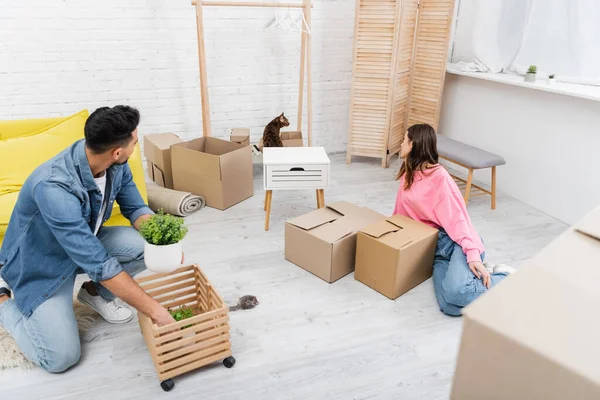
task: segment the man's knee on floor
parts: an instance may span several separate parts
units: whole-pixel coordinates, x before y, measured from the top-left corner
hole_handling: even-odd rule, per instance
[[[81,349],[79,343],[54,352],[45,360],[40,363],[40,366],[48,372],[53,373],[60,373],[65,371],[76,364],[77,364],[81,356]]]

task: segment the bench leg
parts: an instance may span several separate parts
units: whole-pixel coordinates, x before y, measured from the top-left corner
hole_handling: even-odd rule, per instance
[[[491,209],[494,210],[496,209],[496,166],[492,167],[491,178]]]
[[[265,231],[269,231],[269,225],[271,206],[272,194],[272,190],[267,190],[266,193],[265,207],[266,211],[265,224]]]
[[[468,177],[466,184],[465,191],[464,199],[466,204],[468,204],[469,200],[474,170],[471,168],[469,168],[469,172]]]
[[[320,204],[320,208],[326,207],[325,206],[325,200],[324,193],[324,189],[319,189],[318,192],[319,192]]]

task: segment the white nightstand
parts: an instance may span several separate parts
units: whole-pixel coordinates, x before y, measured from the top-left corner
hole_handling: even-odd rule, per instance
[[[269,229],[270,210],[273,190],[287,190],[310,189],[316,190],[317,204],[318,208],[324,207],[324,189],[329,186],[330,176],[330,161],[323,147],[285,147],[281,148],[263,148],[263,179],[265,191],[265,203],[264,208],[266,212],[265,230]]]

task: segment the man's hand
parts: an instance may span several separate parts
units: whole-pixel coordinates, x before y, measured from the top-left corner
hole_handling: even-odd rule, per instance
[[[152,321],[160,327],[163,326],[176,322],[174,318],[172,316],[164,307],[160,306],[160,307],[156,309],[156,314],[151,317]]]
[[[115,295],[147,316],[160,326],[175,322],[175,321],[168,311],[142,289],[132,277],[123,271],[110,279],[99,282]]]
[[[472,262],[468,263],[471,271],[477,278],[481,279],[485,287],[489,289],[490,288],[491,280],[490,276],[488,272],[482,262],[478,261],[474,261],[476,262]]]
[[[135,220],[133,225],[135,229],[139,231],[141,227],[142,223],[149,219],[151,216],[152,218],[152,214],[143,214]]]

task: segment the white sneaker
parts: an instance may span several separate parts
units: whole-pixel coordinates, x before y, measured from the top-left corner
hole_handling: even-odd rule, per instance
[[[494,268],[495,264],[491,263],[484,262],[483,264],[485,268],[490,275],[494,273]]]
[[[133,313],[131,310],[121,303],[119,299],[107,302],[100,296],[91,296],[83,286],[78,292],[77,299],[81,302],[89,306],[95,310],[109,323],[118,324],[127,323],[133,319]]]
[[[493,270],[494,274],[501,274],[510,275],[516,272],[516,269],[510,266],[503,264],[498,264],[494,266]]]
[[[0,277],[0,294],[4,294],[8,296],[8,297],[12,297],[11,289],[7,283]]]

